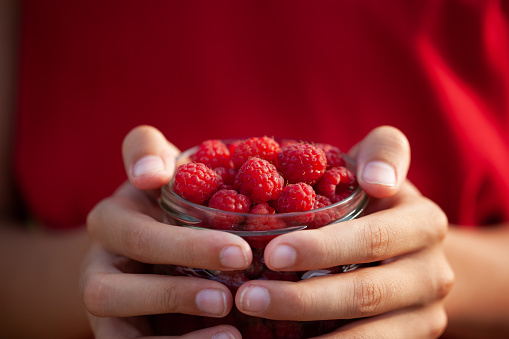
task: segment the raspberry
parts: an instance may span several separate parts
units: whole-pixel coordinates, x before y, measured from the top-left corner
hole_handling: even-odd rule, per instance
[[[292,184],[300,182],[304,182],[311,185],[315,183],[323,174],[325,172],[327,163],[325,154],[323,150],[311,144],[298,143],[290,145],[284,148],[278,156],[277,161],[279,170],[287,181]]]
[[[344,167],[334,167],[329,170],[328,169],[317,184],[316,189],[318,194],[323,195],[329,198],[332,203],[335,203],[345,198],[351,194],[354,189],[358,186],[356,179],[353,173]]]
[[[316,194],[313,209],[316,209],[331,205],[331,203],[330,199],[322,195]]]
[[[247,219],[245,229],[249,231],[263,231],[280,229],[286,227],[286,223],[279,218],[269,216],[276,213],[275,209],[266,202],[262,202],[252,207],[249,213],[258,215]],[[267,215],[267,217],[260,216],[262,215]]]
[[[174,191],[181,197],[197,204],[201,204],[210,198],[210,197],[218,188],[220,184],[217,173],[202,163],[187,163],[178,167],[175,174]]]
[[[222,210],[231,212],[248,213],[251,203],[250,198],[233,190],[229,190],[223,189],[214,193],[211,197],[209,201],[209,207]]]
[[[343,157],[343,154],[338,147],[333,146],[329,144],[322,143],[318,143],[314,145],[322,149],[325,153],[327,161],[327,169],[329,169],[333,167],[345,166],[345,161]]]
[[[260,138],[256,137],[251,138],[244,141],[238,144],[232,156],[232,160],[235,168],[239,168],[251,157],[257,157],[268,161],[274,164],[281,149],[278,143],[272,138],[271,138],[265,136]]]
[[[207,140],[198,145],[196,153],[192,157],[192,161],[202,163],[213,169],[217,167],[222,167],[229,168],[233,166],[230,158],[231,158],[229,149],[221,140],[211,139],[212,140]]]
[[[212,195],[209,201],[209,207],[225,211],[231,212],[248,213],[250,208],[251,202],[248,197],[233,190],[221,189]],[[211,218],[211,224],[218,229],[232,229],[243,220],[243,217],[234,215],[218,213]]]
[[[233,187],[241,193],[250,197],[253,202],[257,203],[277,198],[284,185],[284,179],[278,172],[275,166],[271,164],[266,160],[258,158],[249,158],[241,167],[238,172],[233,184]]]
[[[315,211],[313,221],[307,224],[309,229],[318,228],[331,223],[336,220],[337,212],[333,209],[327,209],[329,210]],[[328,206],[332,204],[329,198],[322,195],[316,194],[314,205],[312,209],[316,209]]]
[[[275,209],[272,207],[266,202],[261,202],[261,203],[254,205],[249,212],[249,213],[258,214],[275,214]]]
[[[313,209],[316,194],[312,187],[305,183],[301,182],[296,184],[290,184],[285,186],[278,198],[277,204],[278,208],[278,212],[283,213],[296,212],[307,211]]]

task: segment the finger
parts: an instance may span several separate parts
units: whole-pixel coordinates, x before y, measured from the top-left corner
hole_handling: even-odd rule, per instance
[[[87,267],[83,274],[83,278],[80,285],[83,299],[88,311],[95,316],[106,317],[126,317],[149,314],[180,313],[213,317],[223,317],[230,311],[233,301],[230,291],[223,285],[215,281],[190,277],[178,277],[150,274],[126,274],[119,271],[114,265],[117,256],[105,251],[98,245],[93,245],[86,259]]]
[[[443,298],[452,285],[452,272],[440,250],[436,248],[427,252],[419,252],[417,256],[406,257],[375,267],[359,269],[350,272],[312,278],[297,282],[258,280],[247,282],[239,288],[235,298],[236,307],[242,312],[253,316],[279,320],[295,320],[300,321],[334,319],[349,319],[367,317],[414,306],[427,304]]]
[[[100,318],[89,315],[94,332],[94,337],[97,339],[129,339],[133,338],[148,339],[170,339],[177,338],[176,336],[144,336],[142,331],[135,325],[131,319],[121,318]],[[240,339],[241,337],[240,332],[232,326],[226,325],[222,325],[199,330],[178,337],[178,338],[195,339],[209,338],[214,339]],[[149,324],[143,324],[145,328]],[[144,316],[142,321],[147,319]],[[138,325],[141,321],[137,321]]]
[[[264,255],[266,265],[273,270],[299,271],[313,269],[318,269],[340,265],[373,262],[386,259],[421,249],[431,244],[440,242],[445,236],[448,225],[446,216],[434,203],[423,197],[410,185],[405,185],[397,196],[390,198],[394,207],[352,220],[326,226],[319,229],[294,232],[277,237],[267,245]]]
[[[346,325],[331,333],[317,337],[314,339],[339,338],[363,338],[367,339],[371,338],[376,339],[384,338],[391,339],[404,339],[409,338],[424,339],[439,338],[446,328],[447,322],[447,316],[441,303],[435,303],[426,307],[409,310],[403,310],[365,319],[359,320]]]
[[[131,183],[138,189],[146,190],[157,189],[169,182],[173,174],[175,165],[175,158],[180,152],[174,145],[167,141],[163,134],[154,127],[143,125],[135,128],[128,133],[125,138],[122,145],[122,151],[126,172]]]
[[[185,266],[218,270],[246,269],[252,260],[252,253],[248,244],[238,236],[225,232],[210,230],[200,230],[165,224],[154,219],[157,213],[152,204],[136,201],[137,197],[141,199],[146,199],[145,195],[139,193],[128,184],[118,195],[104,200],[98,204],[88,216],[87,225],[90,236],[110,251],[143,263],[184,265]]]
[[[97,317],[89,313],[87,314],[95,339],[107,339],[142,338],[144,334],[151,334],[151,330],[146,317],[138,317],[137,319],[115,318],[103,318]]]
[[[357,167],[357,179],[360,185],[367,194],[376,198],[382,198],[394,195],[399,189],[406,178],[410,162],[410,148],[408,140],[403,133],[394,127],[386,126],[381,126],[372,131],[358,144],[349,153],[356,159]]]

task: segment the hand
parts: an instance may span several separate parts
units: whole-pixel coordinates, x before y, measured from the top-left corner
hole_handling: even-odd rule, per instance
[[[331,225],[318,229],[290,233],[277,237],[268,244],[264,256],[266,265],[273,270],[298,271],[331,267],[339,265],[381,261],[380,266],[358,269],[347,273],[318,277],[297,282],[259,280],[247,282],[239,289],[235,298],[236,306],[243,312],[250,315],[281,320],[362,319],[354,321],[323,337],[402,338],[437,338],[444,330],[446,322],[443,300],[453,283],[453,275],[442,249],[442,243],[447,230],[447,220],[444,214],[434,203],[422,196],[414,186],[405,179],[410,159],[408,143],[403,134],[394,128],[382,127],[373,131],[350,152],[357,161],[359,182],[363,189],[373,197],[366,215],[358,219]]]
[[[110,197],[99,203],[90,213],[87,222],[88,231],[92,239],[92,244],[84,265],[81,282],[83,299],[89,313],[90,322],[96,338],[127,338],[149,336],[152,332],[145,315],[163,313],[180,313],[213,317],[221,317],[229,313],[233,303],[233,298],[229,290],[219,282],[191,277],[176,277],[151,274],[144,263],[159,264],[174,264],[218,270],[245,269],[252,260],[252,254],[248,244],[239,237],[219,231],[202,231],[160,223],[161,211],[156,202],[158,188],[168,182],[173,173],[174,163],[178,150],[166,140],[160,132],[148,126],[140,126],[126,136],[123,146],[123,157],[129,181],[124,184]],[[240,338],[240,334],[234,327],[224,325],[193,332],[185,338],[211,338],[221,332],[231,338]]]

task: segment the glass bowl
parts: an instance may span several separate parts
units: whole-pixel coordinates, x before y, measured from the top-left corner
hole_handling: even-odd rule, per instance
[[[269,270],[264,263],[263,252],[268,242],[279,235],[291,232],[317,228],[327,225],[354,219],[362,214],[368,202],[368,197],[359,186],[347,198],[328,206],[304,212],[284,213],[265,215],[222,211],[191,202],[181,197],[173,191],[173,179],[161,189],[160,206],[164,212],[163,221],[168,224],[201,229],[216,229],[238,235],[249,243],[253,252],[253,261],[248,269],[237,271],[217,271],[173,265],[154,265],[154,273],[178,276],[191,276],[214,280],[222,283],[230,289],[233,295],[241,285],[247,281],[257,279],[297,281],[323,275],[342,273],[373,264],[351,264],[323,269],[299,272],[281,272]],[[282,326],[293,326],[292,333],[299,333],[295,337],[305,338],[330,332],[348,320],[312,321],[308,322],[280,321],[259,318],[246,315],[237,310],[234,306],[229,315],[224,318],[213,318],[175,314],[169,314],[159,318],[156,325],[166,334],[179,335],[198,329],[220,324],[231,324],[238,328],[245,338],[253,335],[252,329],[263,327],[265,331],[269,331],[274,338],[285,338],[278,335],[278,328]],[[191,162],[191,156],[196,152],[197,146],[183,152],[177,159],[176,168],[182,164]],[[355,166],[353,161],[345,155],[346,167],[355,173]],[[254,224],[256,229],[264,229],[263,225],[271,225],[266,230],[252,231]]]

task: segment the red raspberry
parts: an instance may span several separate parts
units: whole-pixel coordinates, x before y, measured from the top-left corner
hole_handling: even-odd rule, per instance
[[[284,179],[278,172],[275,166],[271,164],[266,160],[258,158],[249,158],[241,167],[238,172],[233,184],[233,187],[241,193],[250,197],[253,202],[257,203],[277,198],[284,185]]]
[[[339,148],[331,145],[329,144],[322,143],[318,143],[314,145],[322,149],[325,153],[327,161],[327,169],[329,169],[333,167],[345,166],[345,161],[343,157],[343,152],[341,152]]]
[[[329,209],[321,211],[315,211],[313,221],[307,224],[309,229],[318,228],[331,223],[337,219],[337,211],[333,209]],[[322,195],[316,194],[315,201],[313,209],[316,209],[328,206],[332,204],[329,198]]]
[[[262,202],[252,207],[249,213],[257,215],[252,218],[247,218],[245,229],[248,231],[263,231],[280,229],[286,227],[286,223],[279,218],[269,216],[275,214],[277,211],[266,202]],[[260,215],[267,215],[267,217],[263,217]]]
[[[290,183],[304,182],[311,185],[315,183],[322,176],[326,169],[326,157],[323,150],[313,145],[309,144],[300,143],[290,145],[284,148],[278,156],[278,169],[286,180]]]
[[[333,167],[324,174],[316,186],[317,193],[325,196],[329,198],[333,204],[349,196],[352,192],[358,185],[355,177],[353,173],[344,167]]]
[[[217,173],[202,163],[187,163],[178,167],[175,174],[174,191],[181,197],[197,204],[201,204],[210,198],[213,193],[216,192],[220,184]]]
[[[209,207],[229,212],[248,213],[250,208],[251,202],[248,197],[233,190],[221,189],[212,195],[209,201]],[[214,228],[221,229],[233,229],[237,224],[243,220],[243,217],[229,214],[216,213],[212,218],[211,223]]]
[[[222,210],[231,212],[248,213],[250,208],[251,203],[250,198],[233,190],[227,190],[223,189],[214,193],[211,197],[209,201],[209,207]]]
[[[194,162],[202,163],[213,169],[217,167],[222,167],[229,168],[233,166],[231,160],[230,152],[228,147],[220,140],[214,139],[210,139],[212,140],[207,140],[198,145],[196,153],[191,157]]]
[[[277,204],[278,208],[278,212],[283,213],[297,212],[306,211],[313,209],[316,194],[313,188],[309,185],[305,183],[301,182],[296,184],[290,184],[285,186],[278,198]]]
[[[235,168],[239,168],[251,157],[257,157],[268,161],[274,164],[281,149],[278,143],[272,138],[265,136],[260,138],[256,137],[251,138],[241,142],[237,146],[232,156],[232,160]]]
[[[331,205],[332,204],[329,198],[326,197],[322,195],[316,194],[313,209],[316,209]]]

